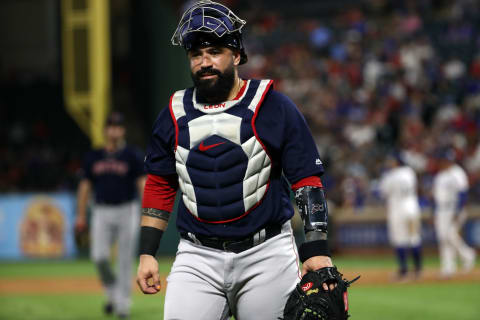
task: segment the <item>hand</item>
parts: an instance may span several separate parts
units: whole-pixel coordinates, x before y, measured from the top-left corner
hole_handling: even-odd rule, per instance
[[[85,217],[81,215],[77,215],[75,223],[75,231],[78,232],[82,232],[86,230],[87,226]]]
[[[137,272],[137,277],[136,281],[141,291],[145,294],[155,294],[159,292],[161,288],[159,277],[158,268],[158,262],[155,257],[147,254],[140,255],[140,260]]]
[[[327,267],[333,267],[333,264],[330,257],[326,256],[315,256],[308,259],[303,263],[301,276],[303,277],[307,272],[311,271],[315,271],[322,268]],[[323,287],[325,291],[328,291],[328,289],[332,290],[335,288],[336,284],[332,283],[327,286],[327,284],[323,282]]]

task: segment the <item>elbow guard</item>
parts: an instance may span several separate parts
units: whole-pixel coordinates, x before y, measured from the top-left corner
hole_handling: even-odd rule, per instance
[[[299,212],[304,223],[304,228],[306,240],[299,248],[299,255],[302,263],[314,256],[330,256],[330,253],[327,240],[328,210],[324,192],[322,188],[309,186],[305,186],[296,190],[295,197]]]
[[[310,233],[316,231],[326,235],[328,222],[328,210],[324,192],[322,188],[309,186],[298,188],[295,194],[296,203],[298,207],[300,215],[304,223],[304,228],[307,241],[309,240]],[[316,240],[315,238],[310,240]]]

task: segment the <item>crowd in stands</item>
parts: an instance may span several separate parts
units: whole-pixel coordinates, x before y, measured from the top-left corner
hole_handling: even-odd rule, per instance
[[[327,171],[323,179],[330,199],[337,205],[361,212],[366,205],[378,203],[377,182],[384,169],[384,157],[392,152],[399,152],[407,164],[414,168],[419,178],[421,200],[424,207],[429,205],[432,179],[437,169],[433,156],[438,148],[448,146],[455,148],[458,162],[467,170],[471,186],[470,203],[480,202],[480,36],[480,7],[478,1],[463,0],[455,1],[404,1],[377,0],[373,1],[359,1],[327,14],[312,14],[307,0],[304,6],[304,14],[296,16],[287,10],[275,12],[275,8],[245,10],[240,16],[247,19],[245,43],[250,61],[240,70],[244,77],[276,79],[275,87],[292,98],[304,115],[312,131]],[[297,2],[294,12],[301,12],[303,2]]]
[[[0,193],[24,192],[74,191],[77,186],[83,153],[89,146],[88,140],[64,109],[60,86],[47,79],[21,79],[9,77],[2,79],[0,94]]]
[[[467,170],[471,186],[469,203],[480,202],[480,18],[479,1],[468,0],[446,1],[423,0],[413,1],[371,0],[366,1],[344,1],[349,5],[339,6],[342,1],[323,1],[337,3],[337,10],[315,11],[309,6],[316,1],[295,1],[295,10],[288,11],[284,5],[264,7],[258,3],[246,8],[243,1],[232,1],[241,17],[247,20],[245,45],[250,61],[240,68],[241,76],[248,78],[270,78],[275,80],[275,88],[289,96],[301,110],[310,126],[327,171],[323,178],[329,199],[337,205],[360,212],[368,205],[378,203],[376,184],[382,173],[385,155],[398,150],[405,160],[418,173],[422,203],[428,206],[432,179],[437,170],[433,155],[437,148],[448,145],[455,148],[458,162]],[[70,132],[75,123],[56,122],[58,112],[64,112],[59,88],[37,88],[34,95],[11,92],[8,87],[3,87],[0,109],[0,191],[75,190],[82,154],[88,147],[88,140],[78,132]],[[34,107],[41,100],[45,106],[48,98],[55,111],[50,112],[51,120],[37,116],[40,111]],[[76,148],[71,147],[71,141],[80,141]],[[23,108],[17,99],[19,95],[23,100]]]

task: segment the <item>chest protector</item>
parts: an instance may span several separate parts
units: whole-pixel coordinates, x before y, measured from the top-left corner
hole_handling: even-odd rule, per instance
[[[188,211],[198,220],[207,223],[226,223],[240,219],[248,214],[261,202],[268,190],[271,170],[271,160],[256,131],[255,120],[263,100],[272,84],[272,80],[249,80],[241,97],[237,100],[230,101],[217,105],[208,105],[196,103],[194,88],[178,91],[171,97],[170,109],[176,130],[176,145],[175,152],[176,166],[183,203]]]

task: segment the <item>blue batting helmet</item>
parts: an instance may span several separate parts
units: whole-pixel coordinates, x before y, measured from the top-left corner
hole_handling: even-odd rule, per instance
[[[243,46],[241,30],[247,21],[241,19],[237,16],[228,8],[222,4],[206,0],[197,2],[185,11],[181,18],[176,30],[171,39],[173,45],[182,45],[187,51],[196,47],[203,46],[222,45],[239,51],[241,57],[240,64],[246,63],[248,59]]]

